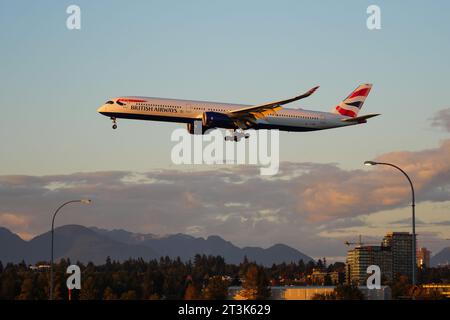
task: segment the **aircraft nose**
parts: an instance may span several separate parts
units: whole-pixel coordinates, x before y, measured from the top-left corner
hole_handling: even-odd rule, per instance
[[[97,109],[98,114],[99,113],[103,113],[107,111],[107,106],[105,105],[103,105]]]

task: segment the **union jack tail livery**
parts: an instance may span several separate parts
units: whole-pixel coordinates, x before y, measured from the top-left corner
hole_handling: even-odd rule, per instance
[[[357,117],[358,113],[362,107],[372,87],[372,84],[362,84],[355,89],[351,94],[332,110],[332,113],[339,114],[345,116],[353,117]]]

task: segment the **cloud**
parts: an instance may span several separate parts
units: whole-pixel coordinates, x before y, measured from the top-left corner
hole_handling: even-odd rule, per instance
[[[432,121],[432,125],[438,127],[442,128],[448,132],[450,132],[450,108],[446,108],[437,112],[435,116],[431,119]]]
[[[9,228],[7,229],[12,230],[18,234],[21,238],[25,240],[29,240],[33,236],[28,231],[30,230],[30,226],[32,219],[31,217],[26,215],[8,212],[0,212],[0,227]]]
[[[410,217],[405,219],[401,219],[391,222],[392,225],[398,225],[410,227],[412,222]],[[426,225],[427,223],[417,218],[416,217],[415,222],[416,226],[422,225]]]
[[[411,193],[409,184],[399,171],[387,166],[375,166],[366,171],[360,170],[342,170],[334,165],[322,165],[318,166],[310,164],[306,173],[297,178],[290,180],[296,190],[297,200],[296,212],[311,221],[322,222],[344,217],[361,215],[384,209],[399,207],[410,203]],[[414,184],[418,201],[442,201],[449,200],[450,192],[450,140],[445,140],[439,148],[413,152],[394,152],[381,155],[375,160],[393,163],[404,169],[410,176]]]
[[[4,216],[0,224],[9,226],[14,232],[37,234],[48,230],[51,214],[58,205],[70,199],[91,198],[94,204],[88,206],[76,204],[65,207],[57,219],[57,225],[72,223],[97,226],[110,229],[121,228],[137,232],[160,234],[184,232],[203,236],[217,234],[240,245],[269,245],[282,242],[292,245],[312,255],[325,255],[338,250],[345,252],[342,241],[324,235],[347,224],[357,229],[364,226],[365,220],[359,218],[378,211],[404,207],[410,204],[410,188],[402,174],[390,167],[378,166],[365,169],[349,170],[340,169],[336,164],[298,163],[281,163],[279,175],[271,177],[259,176],[259,168],[250,166],[222,167],[202,171],[158,170],[141,173],[122,171],[96,172],[46,176],[0,176],[0,212],[19,212],[24,213],[19,217]],[[406,170],[413,180],[417,193],[418,202],[426,201],[437,202],[450,200],[450,139],[443,142],[438,148],[412,152],[402,151],[380,155],[376,160],[395,163]],[[19,220],[25,216],[30,219]]]
[[[31,218],[24,216],[12,213],[0,213],[0,226],[3,226],[11,228],[20,228],[27,227]]]

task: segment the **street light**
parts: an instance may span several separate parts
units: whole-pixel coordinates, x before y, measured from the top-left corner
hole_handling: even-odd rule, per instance
[[[390,163],[370,161],[366,161],[365,160],[364,165],[368,166],[381,165],[385,165],[393,167],[399,170],[407,179],[409,183],[411,188],[412,198],[412,205],[411,203],[412,211],[412,232],[413,236],[412,257],[412,261],[413,265],[412,272],[412,283],[415,287],[416,283],[416,243],[415,220],[415,194],[413,184],[410,178],[404,170],[403,170],[399,167],[395,165]]]
[[[53,263],[54,257],[53,259],[54,235],[54,221],[56,216],[61,209],[65,206],[72,203],[76,203],[89,204],[92,202],[90,199],[81,199],[79,200],[72,200],[64,203],[60,206],[57,209],[53,215],[52,221],[51,232],[51,261],[50,288],[50,300],[53,300]]]

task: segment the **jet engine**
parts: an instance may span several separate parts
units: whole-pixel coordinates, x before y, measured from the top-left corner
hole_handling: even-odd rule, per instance
[[[202,123],[203,127],[212,128],[217,128],[215,127],[223,128],[232,129],[236,128],[235,124],[229,116],[225,114],[217,112],[204,112],[202,118]]]

